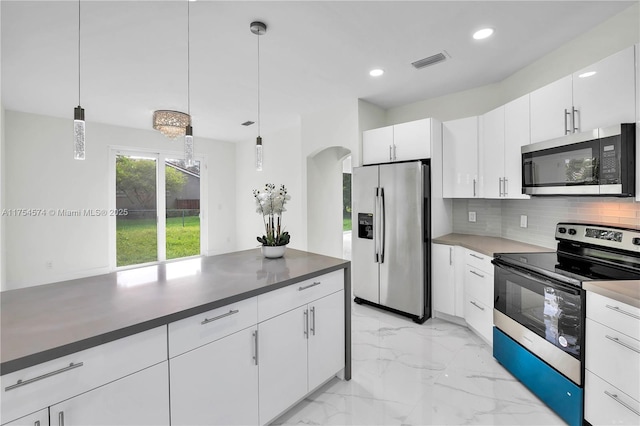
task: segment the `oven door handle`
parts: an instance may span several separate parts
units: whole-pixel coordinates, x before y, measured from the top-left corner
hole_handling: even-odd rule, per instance
[[[493,262],[495,266],[508,271],[523,278],[534,281],[537,283],[542,284],[549,287],[556,288],[573,295],[581,295],[581,290],[553,279],[531,272],[524,272],[520,270],[513,267],[507,265],[501,262],[494,260]]]

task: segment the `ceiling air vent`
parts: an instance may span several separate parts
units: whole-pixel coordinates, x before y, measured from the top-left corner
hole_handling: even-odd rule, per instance
[[[249,126],[255,123],[254,121],[249,121],[251,120],[247,121],[240,124],[244,126]]]
[[[440,53],[421,59],[410,64],[417,69],[421,69],[441,62],[447,59],[447,55],[444,53]]]

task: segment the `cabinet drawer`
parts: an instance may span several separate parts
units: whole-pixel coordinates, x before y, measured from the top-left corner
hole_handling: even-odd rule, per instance
[[[609,298],[593,292],[587,292],[587,304],[586,317],[619,331],[637,340],[640,340],[640,309],[635,307]]]
[[[253,325],[257,324],[257,298],[253,297],[187,318],[169,324],[169,357],[172,358],[180,354],[219,339]]]
[[[493,275],[494,271],[493,265],[491,263],[492,257],[477,252],[472,250],[467,249],[465,254],[466,264],[486,273]]]
[[[49,410],[50,409],[46,408],[26,416],[8,423],[3,423],[3,426],[49,426]],[[3,420],[0,420],[0,424]]]
[[[636,400],[640,400],[640,342],[590,319],[586,319],[586,368],[620,389]]]
[[[585,372],[585,419],[594,426],[603,425],[636,425],[640,424],[640,406],[639,402],[602,379],[587,369]]]
[[[466,264],[465,269],[465,275],[464,280],[465,292],[469,294],[473,298],[477,299],[487,306],[493,306],[494,286],[494,276],[484,271]]]
[[[344,271],[343,269],[316,277],[267,293],[258,296],[258,322],[260,322],[323,297],[340,290],[344,288]]]
[[[468,294],[465,294],[465,319],[468,325],[471,327],[487,341],[492,345],[493,337],[493,309]]]
[[[2,422],[13,420],[94,388],[163,361],[167,359],[167,334],[165,325],[156,328],[53,360],[5,375],[0,377]],[[20,380],[22,385],[14,387]]]

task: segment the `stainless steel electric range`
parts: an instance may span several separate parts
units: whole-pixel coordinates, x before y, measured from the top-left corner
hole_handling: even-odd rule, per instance
[[[586,296],[581,284],[588,281],[640,280],[640,229],[606,225],[577,223],[559,223],[556,228],[557,252],[497,254],[492,262],[495,266],[494,301],[494,357],[570,425],[581,425],[583,420],[584,347]]]

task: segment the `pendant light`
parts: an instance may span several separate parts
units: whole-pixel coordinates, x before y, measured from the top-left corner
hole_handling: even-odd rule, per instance
[[[85,131],[84,110],[80,105],[80,84],[81,80],[80,51],[81,44],[80,29],[80,0],[78,0],[78,106],[74,110],[74,159],[79,160],[85,160]]]
[[[263,148],[262,139],[260,135],[260,45],[259,40],[261,35],[265,34],[267,30],[267,26],[263,22],[255,21],[250,24],[250,29],[252,33],[258,36],[257,39],[257,90],[258,94],[257,99],[257,113],[258,135],[256,139],[255,153],[256,165],[256,171],[262,171],[263,167]]]
[[[189,124],[186,126],[185,133],[184,149],[185,161],[186,166],[190,167],[194,166],[194,162],[193,129],[191,125],[191,120],[189,120]],[[190,5],[191,1],[187,0],[187,87],[188,109],[187,113],[189,117],[191,117],[190,110]]]

